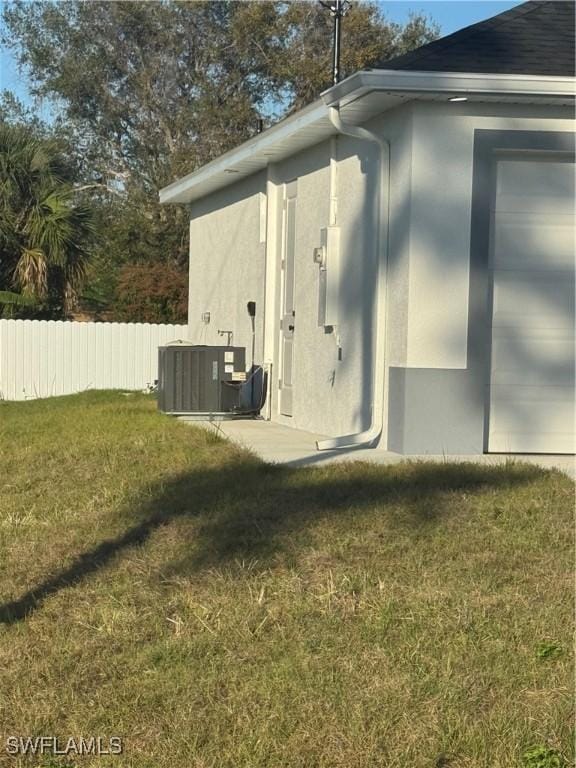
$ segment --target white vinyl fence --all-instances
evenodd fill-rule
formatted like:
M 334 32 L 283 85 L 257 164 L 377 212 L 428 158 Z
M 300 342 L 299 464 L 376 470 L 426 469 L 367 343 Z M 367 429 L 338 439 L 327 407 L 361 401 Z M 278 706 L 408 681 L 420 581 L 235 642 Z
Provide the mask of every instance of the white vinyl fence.
M 187 337 L 187 325 L 169 325 L 22 320 L 0 320 L 0 399 L 21 400 L 69 394 L 90 389 L 118 389 L 135 390 L 144 389 L 158 378 L 158 346 Z

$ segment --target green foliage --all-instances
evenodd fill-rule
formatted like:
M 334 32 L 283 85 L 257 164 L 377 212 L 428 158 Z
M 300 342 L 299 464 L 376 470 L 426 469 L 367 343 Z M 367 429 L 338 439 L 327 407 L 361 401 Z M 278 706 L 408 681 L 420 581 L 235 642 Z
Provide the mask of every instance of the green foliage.
M 555 642 L 548 641 L 544 641 L 539 644 L 536 650 L 536 654 L 538 658 L 543 660 L 552 659 L 559 657 L 564 652 L 561 646 Z
M 8 291 L 0 290 L 0 304 L 6 305 L 21 306 L 28 306 L 34 303 L 31 297 L 16 293 Z
M 188 278 L 186 272 L 175 266 L 159 264 L 126 264 L 120 271 L 114 304 L 112 308 L 114 319 L 120 321 L 158 323 L 186 323 L 187 315 Z
M 35 301 L 32 297 L 5 290 L 0 290 L 0 317 L 13 317 L 18 307 L 30 307 L 35 305 Z
M 35 303 L 46 312 L 66 315 L 74 306 L 77 294 L 83 282 L 88 251 L 87 247 L 92 233 L 92 219 L 89 207 L 75 203 L 70 168 L 64 161 L 58 145 L 53 141 L 35 138 L 28 129 L 0 124 L 0 290 L 19 291 L 27 300 L 19 305 Z M 18 304 L 12 297 L 12 306 Z
M 0 94 L 0 124 L 7 123 L 21 127 L 30 130 L 36 138 L 50 138 L 51 133 L 51 129 L 41 118 L 32 107 L 25 105 L 15 94 L 5 88 Z
M 254 61 L 251 68 L 261 76 L 279 112 L 292 111 L 306 105 L 318 97 L 320 93 L 331 85 L 333 21 L 329 13 L 317 2 L 248 2 L 237 4 L 233 30 L 235 44 L 241 58 Z M 379 4 L 372 2 L 353 3 L 342 27 L 341 72 L 343 78 L 361 69 L 372 67 L 385 60 L 417 47 L 435 38 L 440 29 L 423 14 L 413 14 L 405 26 L 386 21 Z
M 523 759 L 525 768 L 563 768 L 566 763 L 558 751 L 543 745 L 536 745 L 524 752 Z
M 127 263 L 166 263 L 184 269 L 188 258 L 188 213 L 183 206 L 159 206 L 157 189 L 195 169 L 253 135 L 260 116 L 268 123 L 315 99 L 330 83 L 332 22 L 329 14 L 315 2 L 223 2 L 174 2 L 48 0 L 44 2 L 13 1 L 4 9 L 5 41 L 30 76 L 32 93 L 54 104 L 54 131 L 65 144 L 83 182 L 77 192 L 98 207 L 95 224 L 98 233 L 90 279 L 97 284 L 95 291 L 103 302 L 112 302 L 120 268 Z M 422 15 L 413 16 L 405 27 L 387 21 L 376 2 L 355 3 L 344 23 L 342 72 L 346 75 L 426 42 L 438 35 L 438 28 Z M 4 111 L 21 119 L 32 119 L 20 105 L 5 96 Z
M 314 2 L 209 2 L 199 3 L 99 2 L 81 3 L 73 1 L 32 3 L 16 0 L 5 9 L 4 18 L 8 31 L 4 42 L 14 49 L 20 63 L 28 68 L 36 95 L 60 100 L 62 117 L 78 139 L 77 151 L 96 180 L 98 172 L 108 186 L 117 183 L 130 189 L 134 186 L 156 194 L 158 187 L 204 163 L 253 134 L 258 115 L 281 115 L 314 99 L 330 84 L 331 22 L 329 14 Z M 386 21 L 376 3 L 356 3 L 344 23 L 342 70 L 346 75 L 434 39 L 439 29 L 421 15 L 413 16 L 405 28 Z

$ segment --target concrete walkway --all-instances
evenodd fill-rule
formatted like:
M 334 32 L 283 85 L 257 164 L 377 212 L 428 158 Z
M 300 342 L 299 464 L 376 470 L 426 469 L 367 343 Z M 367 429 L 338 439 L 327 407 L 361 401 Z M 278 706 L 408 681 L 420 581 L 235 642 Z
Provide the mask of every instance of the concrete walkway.
M 451 461 L 461 462 L 470 461 L 485 464 L 497 464 L 512 460 L 531 463 L 544 468 L 557 468 L 574 478 L 576 465 L 574 456 L 566 455 L 509 455 L 501 454 L 442 456 L 427 455 L 417 456 L 406 456 L 378 449 L 362 449 L 352 448 L 335 451 L 316 451 L 315 441 L 326 436 L 295 429 L 274 422 L 257 420 L 238 420 L 211 422 L 195 421 L 189 422 L 215 431 L 253 452 L 265 461 L 271 463 L 279 463 L 292 466 L 317 466 L 340 461 L 368 461 L 381 464 L 392 464 L 408 459 L 446 462 Z

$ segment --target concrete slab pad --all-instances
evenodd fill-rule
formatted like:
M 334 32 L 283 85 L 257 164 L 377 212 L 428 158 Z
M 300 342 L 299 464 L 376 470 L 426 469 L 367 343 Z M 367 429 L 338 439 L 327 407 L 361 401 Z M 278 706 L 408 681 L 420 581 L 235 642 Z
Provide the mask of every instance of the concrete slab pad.
M 296 467 L 301 466 L 317 466 L 344 461 L 367 461 L 380 464 L 392 464 L 407 460 L 420 460 L 442 462 L 472 462 L 490 465 L 512 461 L 525 462 L 544 468 L 556 468 L 564 472 L 573 479 L 576 477 L 576 464 L 574 455 L 496 454 L 443 456 L 425 455 L 415 455 L 407 456 L 379 449 L 351 448 L 334 451 L 316 451 L 316 441 L 327 436 L 296 429 L 270 421 L 254 419 L 211 422 L 203 421 L 191 421 L 190 423 L 215 431 L 241 446 L 250 450 L 268 463 L 277 463 Z M 180 419 L 186 421 L 185 417 Z

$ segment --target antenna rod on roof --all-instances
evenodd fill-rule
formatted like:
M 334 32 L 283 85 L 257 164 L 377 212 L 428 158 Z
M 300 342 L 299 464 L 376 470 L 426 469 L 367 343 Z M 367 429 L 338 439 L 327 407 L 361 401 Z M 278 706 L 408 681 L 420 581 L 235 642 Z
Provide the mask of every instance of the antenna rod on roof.
M 340 66 L 341 44 L 341 21 L 353 4 L 348 0 L 333 0 L 326 2 L 323 0 L 319 0 L 321 6 L 329 10 L 334 20 L 333 33 L 333 53 L 332 76 L 332 82 L 335 86 L 340 80 Z

